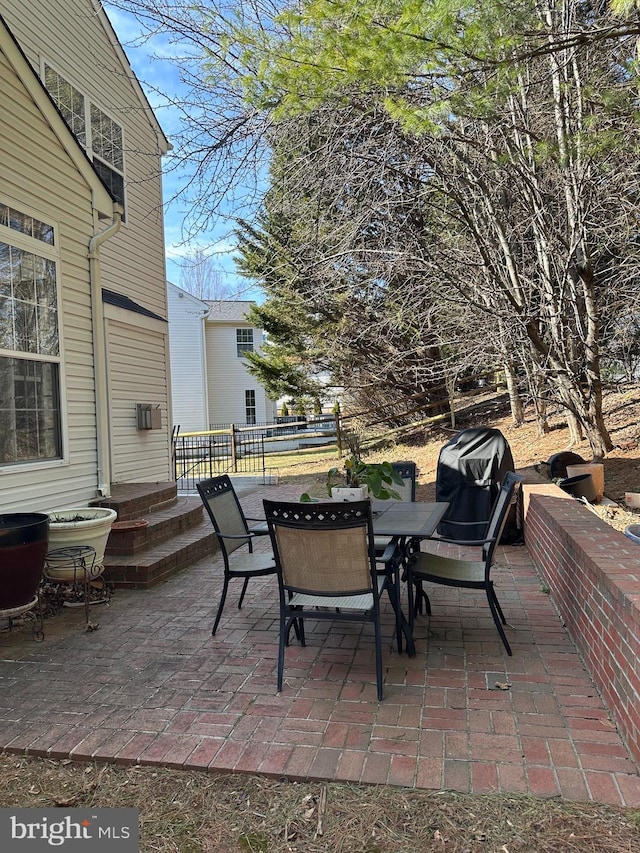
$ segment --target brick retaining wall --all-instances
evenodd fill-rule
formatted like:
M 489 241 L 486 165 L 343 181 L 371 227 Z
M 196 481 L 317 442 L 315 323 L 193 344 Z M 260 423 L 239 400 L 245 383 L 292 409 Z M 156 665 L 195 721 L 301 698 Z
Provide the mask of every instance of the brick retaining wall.
M 583 657 L 591 675 L 635 758 L 640 761 L 640 547 L 553 484 L 524 485 L 525 541 L 533 560 L 549 587 L 551 595 L 572 638 Z

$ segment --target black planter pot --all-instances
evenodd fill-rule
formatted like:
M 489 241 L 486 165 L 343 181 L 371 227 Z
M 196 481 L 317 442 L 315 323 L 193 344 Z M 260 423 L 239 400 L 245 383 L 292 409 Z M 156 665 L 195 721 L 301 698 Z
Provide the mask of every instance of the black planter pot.
M 42 513 L 10 513 L 0 515 L 0 611 L 20 607 L 32 601 L 36 595 L 43 570 L 48 544 L 49 517 Z
M 591 474 L 581 474 L 573 477 L 563 479 L 558 483 L 559 487 L 576 498 L 584 498 L 591 503 L 596 502 L 597 498 L 597 492 Z
M 562 451 L 550 456 L 546 463 L 549 467 L 549 475 L 552 480 L 559 478 L 567 478 L 567 465 L 582 464 L 586 461 L 582 457 L 575 453 L 570 451 Z

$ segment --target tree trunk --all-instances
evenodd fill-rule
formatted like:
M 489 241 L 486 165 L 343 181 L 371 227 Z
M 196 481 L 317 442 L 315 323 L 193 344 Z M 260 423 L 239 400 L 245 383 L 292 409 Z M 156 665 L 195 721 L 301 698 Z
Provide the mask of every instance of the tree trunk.
M 503 362 L 503 367 L 505 374 L 513 425 L 521 427 L 524 422 L 524 410 L 521 397 L 518 389 L 518 385 L 513 360 L 507 356 Z

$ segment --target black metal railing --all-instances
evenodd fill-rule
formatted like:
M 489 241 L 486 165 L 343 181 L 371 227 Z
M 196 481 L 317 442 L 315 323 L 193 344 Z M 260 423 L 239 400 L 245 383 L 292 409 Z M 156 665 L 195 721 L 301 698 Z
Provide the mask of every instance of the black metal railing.
M 205 433 L 175 434 L 173 443 L 174 463 L 174 474 L 179 490 L 195 490 L 195 485 L 199 480 L 227 473 L 264 473 L 265 469 L 264 437 L 262 433 L 254 431 L 243 433 L 236 429 L 224 431 L 218 430 Z
M 331 438 L 335 436 L 335 416 L 297 417 L 274 423 L 254 424 L 242 426 L 234 424 L 219 424 L 209 431 L 180 433 L 180 427 L 173 427 L 173 442 L 174 475 L 180 491 L 193 491 L 199 480 L 223 474 L 266 474 L 268 454 L 280 451 L 283 442 L 297 439 L 309 439 L 314 437 Z

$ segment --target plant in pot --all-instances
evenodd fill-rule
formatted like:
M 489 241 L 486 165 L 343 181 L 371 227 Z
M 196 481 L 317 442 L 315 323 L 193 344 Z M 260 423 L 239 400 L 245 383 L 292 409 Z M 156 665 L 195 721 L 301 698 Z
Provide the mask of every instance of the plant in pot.
M 334 500 L 344 501 L 355 500 L 363 500 L 369 497 L 379 500 L 401 500 L 401 496 L 393 487 L 394 485 L 403 486 L 403 479 L 393 468 L 390 462 L 374 463 L 365 463 L 357 454 L 353 454 L 345 460 L 343 471 L 335 467 L 331 468 L 327 474 L 326 486 L 328 495 Z M 305 492 L 300 499 L 303 503 L 314 500 Z
M 111 528 L 117 517 L 117 513 L 108 507 L 71 507 L 47 512 L 49 519 L 49 551 L 84 546 L 89 546 L 95 549 L 95 559 L 91 572 L 92 578 L 102 574 L 105 549 Z M 47 568 L 47 574 L 52 580 L 67 581 L 75 581 L 77 568 L 72 558 L 68 559 L 52 561 Z

